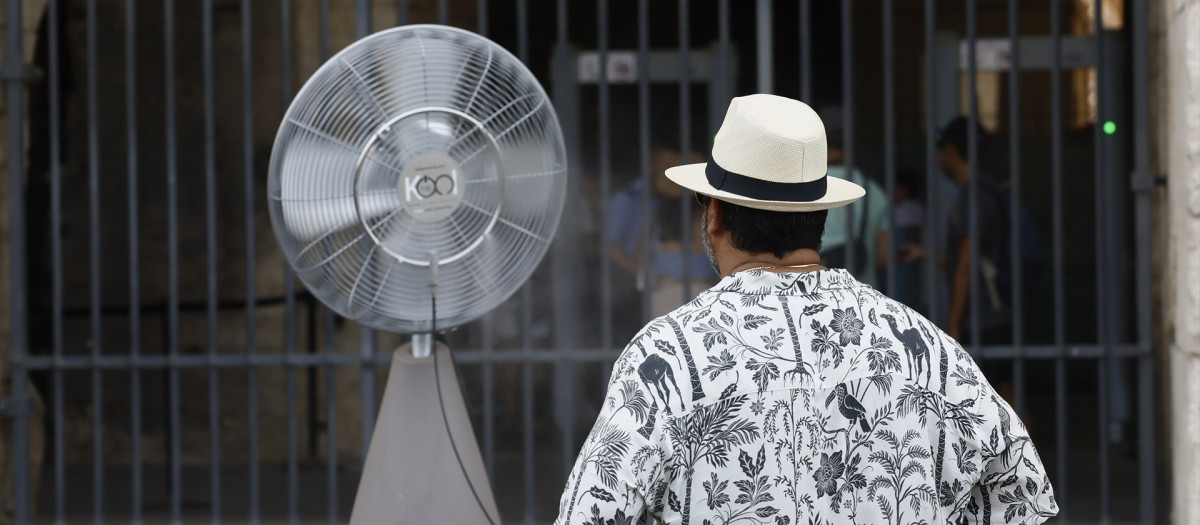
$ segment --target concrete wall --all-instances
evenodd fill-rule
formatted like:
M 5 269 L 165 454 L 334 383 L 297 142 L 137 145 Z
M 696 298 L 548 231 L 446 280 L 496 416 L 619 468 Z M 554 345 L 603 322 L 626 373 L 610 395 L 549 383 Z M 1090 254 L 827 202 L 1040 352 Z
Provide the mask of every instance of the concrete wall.
M 1170 414 L 1173 494 L 1172 522 L 1179 524 L 1200 523 L 1200 380 L 1200 285 L 1200 29 L 1200 0 L 1165 0 L 1150 3 L 1150 16 L 1152 169 L 1167 176 L 1167 187 L 1156 196 L 1156 276 L 1160 302 L 1158 343 L 1165 355 L 1163 361 L 1169 372 L 1169 406 L 1163 412 Z

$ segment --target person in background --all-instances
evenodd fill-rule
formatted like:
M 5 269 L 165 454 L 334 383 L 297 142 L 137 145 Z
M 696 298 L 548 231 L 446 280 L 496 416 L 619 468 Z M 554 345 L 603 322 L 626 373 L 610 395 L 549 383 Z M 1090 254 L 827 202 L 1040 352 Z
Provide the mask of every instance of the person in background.
M 895 258 L 896 282 L 892 294 L 893 298 L 915 309 L 922 310 L 925 302 L 922 292 L 922 275 L 918 262 L 925 258 L 926 253 L 924 249 L 926 208 L 918 198 L 919 193 L 919 177 L 916 171 L 909 168 L 901 168 L 896 171 L 894 189 L 892 227 L 889 232 L 896 237 L 893 241 L 897 251 Z M 885 260 L 885 266 L 879 270 L 880 290 L 889 291 Z
M 1003 195 L 986 177 L 981 168 L 976 170 L 978 192 L 976 205 L 978 224 L 977 231 L 971 231 L 968 212 L 972 206 L 969 189 L 971 174 L 968 159 L 969 123 L 965 117 L 956 117 L 942 129 L 937 144 L 937 163 L 943 174 L 956 186 L 957 192 L 951 206 L 948 225 L 945 268 L 949 279 L 950 303 L 945 325 L 948 334 L 961 342 L 971 342 L 971 267 L 979 273 L 979 323 L 981 344 L 1008 344 L 1011 340 L 1011 317 L 1008 305 L 1009 289 L 1001 284 L 1001 275 L 1008 272 L 1010 266 L 1006 250 L 1008 227 Z M 977 127 L 977 155 L 982 159 L 986 145 L 986 131 L 981 127 Z M 970 247 L 973 239 L 977 243 L 980 259 L 976 264 L 971 264 Z
M 827 106 L 818 113 L 825 124 L 828 147 L 828 175 L 850 181 L 865 187 L 867 197 L 848 206 L 830 210 L 822 243 L 825 248 L 822 254 L 822 264 L 829 267 L 846 268 L 862 282 L 875 286 L 879 286 L 878 272 L 886 269 L 889 221 L 886 194 L 877 182 L 866 177 L 857 167 L 848 175 L 844 166 L 845 154 L 843 148 L 843 110 L 837 106 Z M 855 268 L 848 268 L 848 240 L 853 242 L 855 258 Z M 847 234 L 847 221 L 851 229 Z
M 665 147 L 656 147 L 651 159 L 652 189 L 649 204 L 650 215 L 644 218 L 641 199 L 645 183 L 640 177 L 613 196 L 609 209 L 609 250 L 613 263 L 625 272 L 625 276 L 633 278 L 638 294 L 631 298 L 630 312 L 638 311 L 642 292 L 651 295 L 650 317 L 661 315 L 692 298 L 684 296 L 685 265 L 690 266 L 691 292 L 695 294 L 715 283 L 715 274 L 705 258 L 698 228 L 691 228 L 691 238 L 685 243 L 683 236 L 682 200 L 685 192 L 666 178 L 665 171 L 668 167 L 682 163 L 681 155 L 675 150 Z M 693 225 L 698 221 L 700 208 L 693 206 Z M 699 163 L 704 158 L 698 153 L 692 153 L 691 160 Z M 648 250 L 644 245 L 646 232 L 649 236 Z M 643 255 L 648 263 L 643 265 Z
M 693 298 L 698 293 L 716 284 L 716 274 L 705 256 L 699 224 L 702 210 L 693 200 L 689 220 L 691 226 L 688 240 L 684 239 L 683 216 L 683 199 L 694 199 L 694 194 L 673 183 L 661 172 L 655 172 L 655 197 L 658 202 L 651 235 L 652 239 L 648 265 L 641 273 L 651 293 L 651 318 L 662 316 Z M 692 162 L 703 162 L 703 157 L 696 153 L 692 158 Z M 685 282 L 690 282 L 690 286 L 685 286 Z
M 656 215 L 656 210 L 660 201 L 651 194 L 649 216 L 643 216 L 642 198 L 647 189 L 643 177 L 639 176 L 613 195 L 609 202 L 607 222 L 608 228 L 606 241 L 609 254 L 615 266 L 624 271 L 629 278 L 639 277 L 643 235 L 644 229 Z M 668 168 L 681 162 L 680 153 L 667 147 L 654 147 L 651 158 L 651 173 L 660 176 Z

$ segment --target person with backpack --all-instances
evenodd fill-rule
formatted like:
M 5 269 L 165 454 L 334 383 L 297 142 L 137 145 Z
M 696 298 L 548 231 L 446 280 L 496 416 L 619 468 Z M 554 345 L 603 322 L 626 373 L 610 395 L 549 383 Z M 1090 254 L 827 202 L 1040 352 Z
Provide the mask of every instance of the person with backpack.
M 948 334 L 961 342 L 971 342 L 971 267 L 979 273 L 980 343 L 987 345 L 1011 344 L 1011 335 L 1014 261 L 1021 266 L 1023 291 L 1027 297 L 1032 292 L 1040 275 L 1042 255 L 1035 225 L 1027 209 L 1019 208 L 1018 222 L 1020 241 L 1015 258 L 1011 241 L 1012 195 L 989 181 L 981 168 L 976 171 L 978 229 L 972 233 L 969 222 L 971 203 L 969 188 L 971 176 L 968 158 L 969 120 L 960 116 L 952 120 L 941 130 L 937 145 L 937 163 L 941 171 L 957 188 L 957 194 L 951 205 L 948 224 L 945 269 L 950 282 L 950 304 L 945 326 Z M 977 157 L 983 159 L 988 137 L 982 127 L 977 127 Z M 972 235 L 978 246 L 980 260 L 972 266 L 970 259 Z

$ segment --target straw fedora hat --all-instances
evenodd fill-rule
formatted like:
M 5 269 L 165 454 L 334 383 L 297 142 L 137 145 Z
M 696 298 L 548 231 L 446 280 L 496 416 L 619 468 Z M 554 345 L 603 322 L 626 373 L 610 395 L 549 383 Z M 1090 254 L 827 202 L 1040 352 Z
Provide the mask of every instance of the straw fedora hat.
M 816 112 L 800 101 L 768 94 L 757 94 L 733 99 L 714 141 L 710 162 L 677 166 L 666 170 L 666 176 L 676 184 L 720 200 L 747 207 L 782 212 L 802 212 L 824 210 L 843 206 L 863 197 L 865 189 L 850 181 L 827 176 L 827 147 L 824 126 Z

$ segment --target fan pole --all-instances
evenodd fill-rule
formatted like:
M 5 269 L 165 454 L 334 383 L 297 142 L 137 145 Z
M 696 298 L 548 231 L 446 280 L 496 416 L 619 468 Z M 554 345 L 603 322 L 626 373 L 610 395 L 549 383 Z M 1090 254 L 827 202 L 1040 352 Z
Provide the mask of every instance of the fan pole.
M 500 523 L 498 511 L 453 366 L 439 367 L 440 380 L 434 376 L 435 358 L 452 364 L 448 347 L 436 341 L 432 347 L 437 356 L 415 357 L 413 343 L 405 344 L 395 351 L 378 420 L 375 427 L 350 520 L 351 525 L 451 523 L 465 525 Z M 439 409 L 438 390 L 439 382 L 446 420 Z

